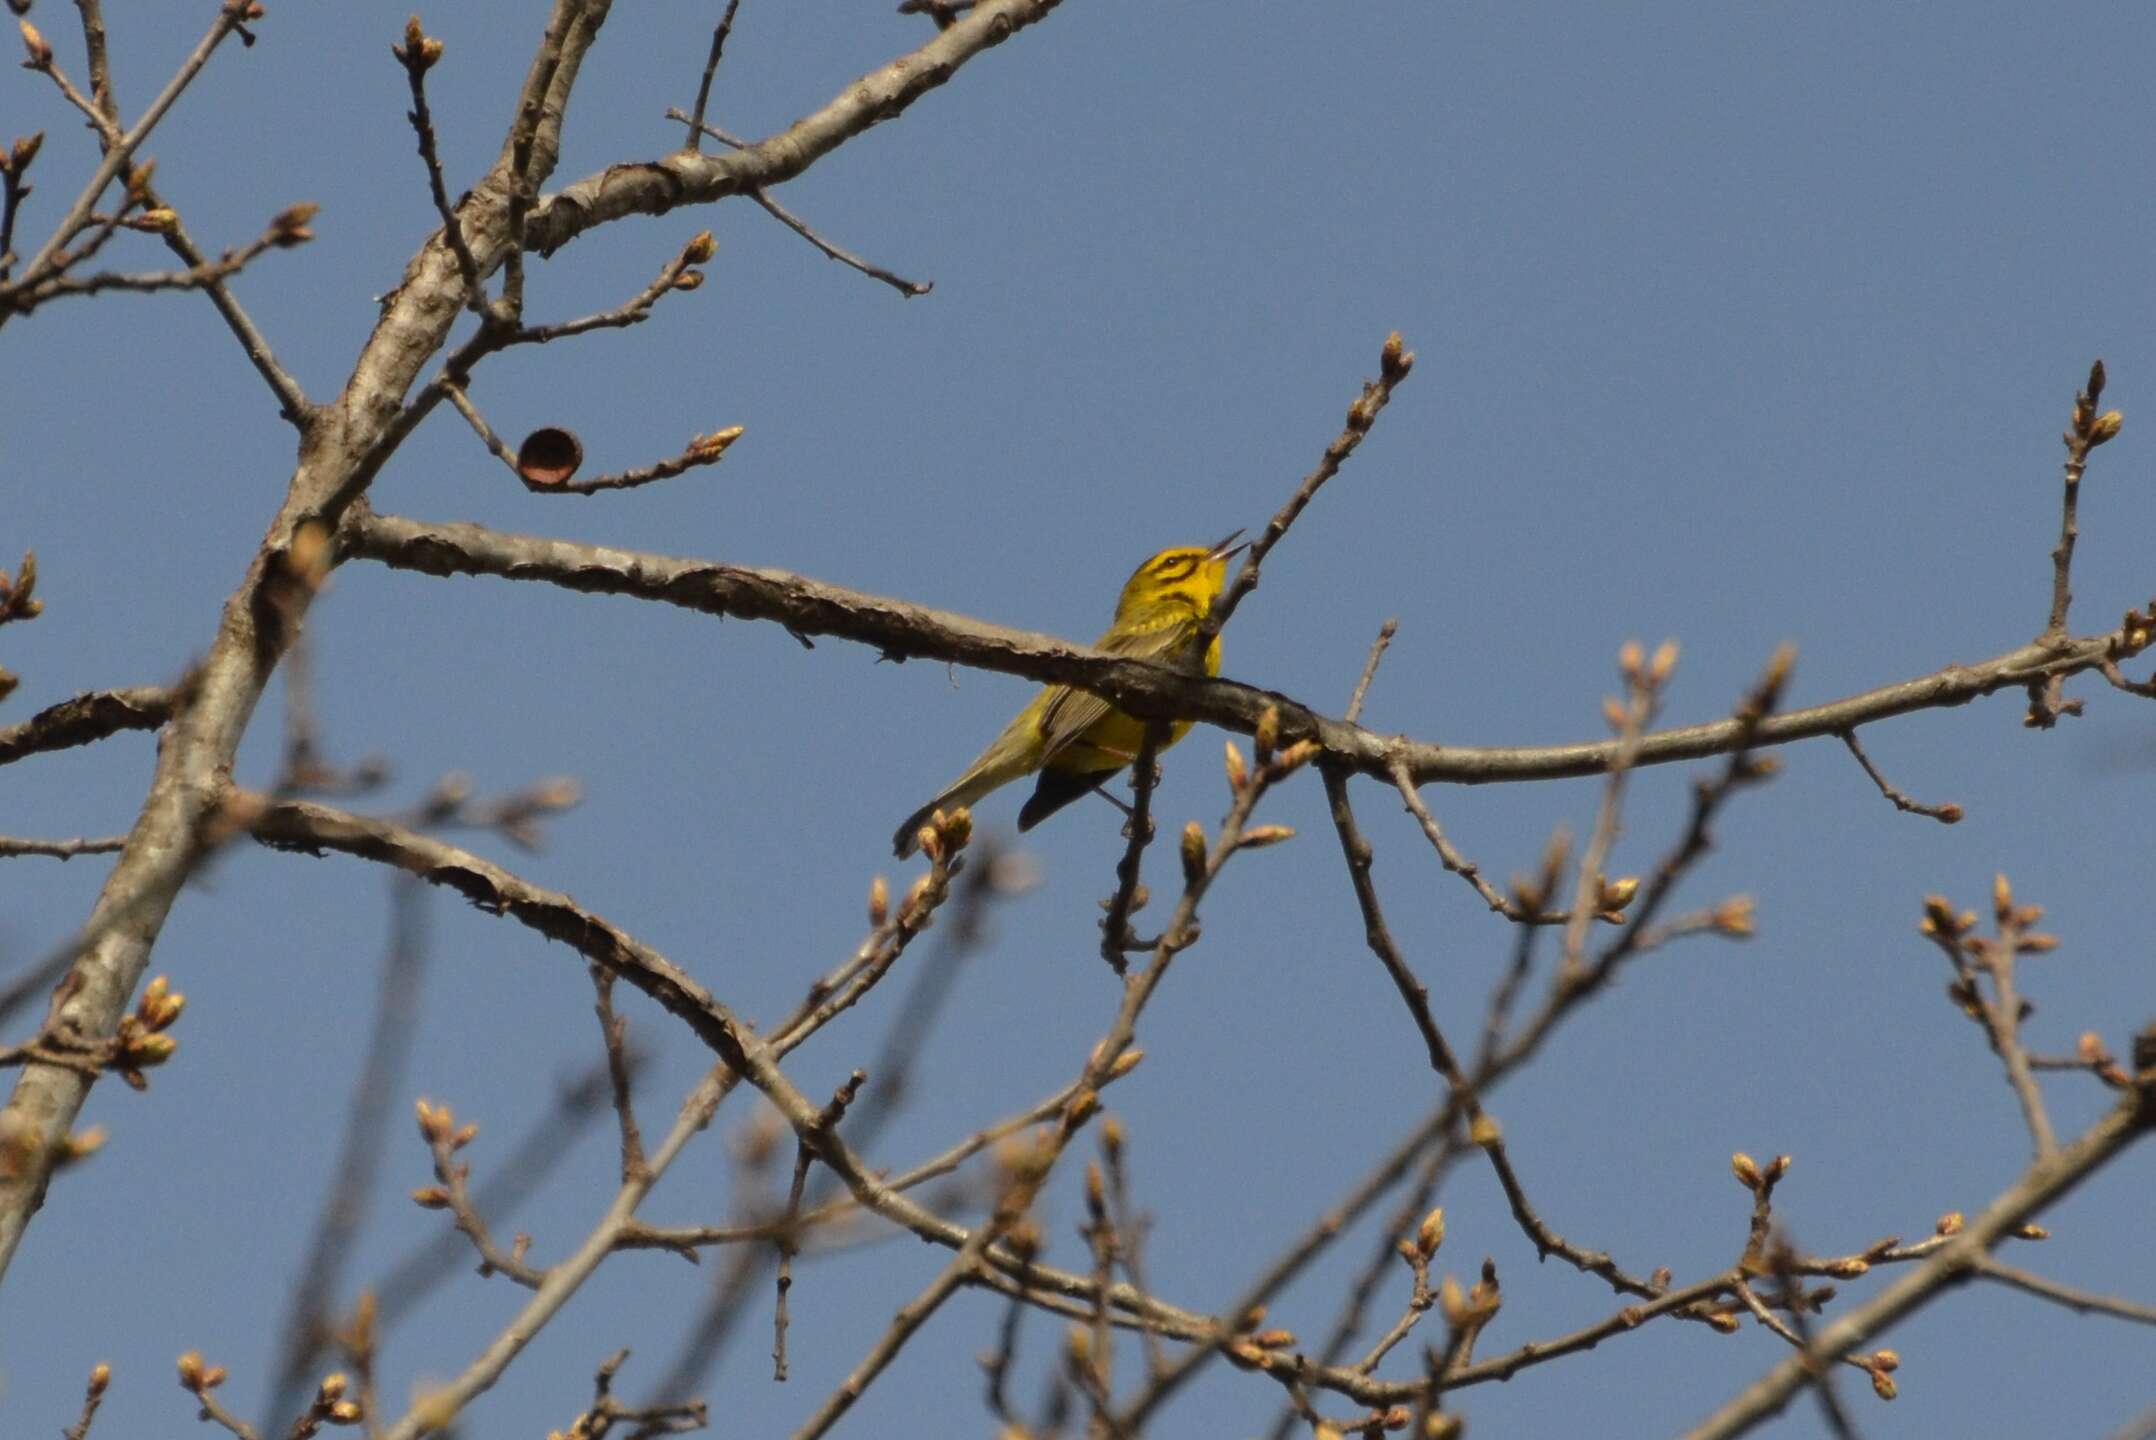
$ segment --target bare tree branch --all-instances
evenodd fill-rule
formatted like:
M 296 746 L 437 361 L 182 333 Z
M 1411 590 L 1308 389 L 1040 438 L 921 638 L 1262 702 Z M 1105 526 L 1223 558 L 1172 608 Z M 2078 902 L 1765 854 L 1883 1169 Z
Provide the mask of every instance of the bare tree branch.
M 64 249 L 89 221 L 96 202 L 199 72 L 224 39 L 238 28 L 247 8 L 246 0 L 222 0 L 211 26 L 133 127 L 106 148 L 104 158 L 45 244 L 29 259 L 20 275 L 0 286 L 0 325 L 17 312 L 16 299 L 61 271 Z
M 56 1019 L 87 1036 L 110 1034 L 139 981 L 186 870 L 166 861 L 188 851 L 222 802 L 230 766 L 257 703 L 321 581 L 323 545 L 405 434 L 401 400 L 462 311 L 452 300 L 463 280 L 456 257 L 438 235 L 409 263 L 334 405 L 294 414 L 304 431 L 297 468 L 260 551 L 228 601 L 200 669 L 197 693 L 164 745 L 143 810 L 100 896 L 100 915 L 124 906 L 134 924 L 101 930 L 80 955 Z M 871 125 L 894 117 L 970 59 L 1050 12 L 1053 0 L 993 0 L 919 49 L 850 84 L 829 104 L 765 142 L 724 157 L 678 156 L 645 165 L 614 166 L 531 207 L 528 198 L 554 170 L 569 90 L 606 17 L 608 0 L 557 0 L 508 143 L 494 167 L 458 208 L 462 231 L 482 277 L 530 244 L 548 253 L 603 221 L 717 198 L 789 179 Z M 0 1115 L 0 1126 L 39 1136 L 67 1133 L 88 1092 L 89 1078 L 65 1067 L 27 1067 Z M 29 1162 L 0 1178 L 0 1274 L 4 1274 L 51 1178 L 50 1153 L 37 1149 Z M 228 0 L 203 47 L 107 158 L 77 207 L 82 216 L 240 14 Z M 44 279 L 35 264 L 14 284 Z
M 1321 715 L 1293 698 L 1227 679 L 1197 676 L 897 599 L 855 591 L 795 574 L 503 532 L 465 523 L 436 523 L 360 514 L 339 538 L 349 555 L 434 575 L 472 574 L 549 583 L 589 593 L 632 595 L 710 614 L 774 621 L 810 635 L 832 635 L 874 646 L 888 658 L 931 658 L 1088 689 L 1141 716 L 1189 718 L 1250 734 L 1267 707 L 1279 707 L 1282 741 L 1316 740 L 1328 761 L 1387 780 L 1399 762 L 1415 783 L 1496 783 L 1605 774 L 1622 747 L 1617 740 L 1537 747 L 1499 747 L 1444 744 L 1386 736 Z M 2117 631 L 2070 639 L 2061 646 L 2025 645 L 1975 665 L 1957 665 L 1817 706 L 1776 712 L 1751 729 L 1733 718 L 1653 732 L 1641 737 L 1633 763 L 1643 768 L 1820 737 L 1909 713 L 1958 705 L 2044 677 L 2094 670 L 2128 641 Z
M 2156 1090 L 2144 1083 L 2098 1123 L 2068 1145 L 2038 1159 L 1984 1211 L 1929 1258 L 1867 1302 L 1820 1329 L 1806 1350 L 1781 1362 L 1687 1434 L 1687 1440 L 1731 1440 L 1775 1415 L 1815 1377 L 1819 1366 L 1843 1356 L 1971 1274 L 1980 1273 L 1993 1246 L 2067 1194 L 2104 1163 L 2156 1127 Z
M 173 715 L 178 693 L 170 687 L 145 686 L 122 690 L 88 692 L 48 707 L 27 720 L 0 730 L 0 764 L 7 764 L 29 755 L 88 744 L 127 730 L 152 730 L 162 727 Z

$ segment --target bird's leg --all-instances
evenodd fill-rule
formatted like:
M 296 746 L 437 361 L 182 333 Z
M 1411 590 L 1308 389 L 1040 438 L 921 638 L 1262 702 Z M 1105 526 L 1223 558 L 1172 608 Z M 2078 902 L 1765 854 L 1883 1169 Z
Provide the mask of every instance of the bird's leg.
M 1095 781 L 1090 787 L 1092 791 L 1124 813 L 1126 819 L 1133 818 L 1135 813 L 1132 806 L 1111 794 L 1102 781 Z
M 1142 747 L 1131 768 L 1129 784 L 1134 791 L 1157 789 L 1163 774 L 1163 769 L 1156 754 L 1148 757 L 1150 746 Z M 1124 812 L 1127 821 L 1122 831 L 1124 838 L 1129 839 L 1138 816 L 1134 806 L 1122 801 L 1108 792 L 1101 783 L 1096 782 L 1094 790 Z M 1149 766 L 1150 774 L 1145 784 L 1141 787 L 1138 767 L 1141 763 Z M 1146 818 L 1144 841 L 1150 841 L 1154 828 L 1149 814 Z

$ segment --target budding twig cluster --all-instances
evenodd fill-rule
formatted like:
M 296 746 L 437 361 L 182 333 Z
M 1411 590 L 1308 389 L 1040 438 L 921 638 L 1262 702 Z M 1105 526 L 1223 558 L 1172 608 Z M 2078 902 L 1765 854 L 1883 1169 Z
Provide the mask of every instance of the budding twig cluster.
M 218 1424 L 242 1440 L 256 1440 L 256 1431 L 225 1408 L 212 1393 L 229 1378 L 225 1366 L 208 1364 L 199 1351 L 187 1351 L 176 1362 L 179 1385 L 198 1401 L 200 1419 Z M 332 1372 L 320 1381 L 306 1411 L 297 1418 L 286 1433 L 289 1440 L 312 1440 L 324 1425 L 347 1426 L 359 1424 L 365 1417 L 362 1404 L 346 1396 L 351 1383 L 343 1372 Z M 101 1391 L 98 1372 L 93 1372 L 92 1386 Z M 99 1366 L 98 1370 L 109 1380 L 109 1367 Z
M 107 1063 L 130 1087 L 140 1091 L 148 1087 L 142 1070 L 168 1061 L 177 1050 L 177 1040 L 164 1032 L 178 1019 L 185 1006 L 186 996 L 171 990 L 167 977 L 159 974 L 145 988 L 133 1013 L 122 1017 L 113 1042 L 112 1058 Z
M 439 38 L 427 35 L 416 12 L 408 19 L 402 44 L 392 44 L 392 55 L 415 74 L 423 74 L 440 60 L 444 52 L 444 44 Z
M 0 570 L 0 624 L 35 619 L 42 613 L 44 603 L 33 596 L 38 574 L 35 552 L 26 552 L 15 576 L 11 579 L 5 570 Z
M 2122 430 L 2123 416 L 2117 409 L 2098 413 L 2096 409 L 2107 380 L 2104 363 L 2099 359 L 2092 364 L 2086 388 L 2076 395 L 2068 429 L 2062 437 L 2070 452 L 2077 459 L 2085 458 L 2088 451 L 2115 438 Z

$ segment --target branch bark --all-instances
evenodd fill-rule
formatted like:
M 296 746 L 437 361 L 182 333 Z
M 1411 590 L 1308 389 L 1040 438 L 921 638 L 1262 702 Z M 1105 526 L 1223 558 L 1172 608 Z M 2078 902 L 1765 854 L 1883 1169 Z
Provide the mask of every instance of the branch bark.
M 89 692 L 47 707 L 26 721 L 0 730 L 0 766 L 33 754 L 93 743 L 125 730 L 155 730 L 171 719 L 175 705 L 175 692 L 164 687 L 145 686 L 121 690 Z
M 438 576 L 464 574 L 539 581 L 589 593 L 629 595 L 718 616 L 775 621 L 803 634 L 836 636 L 877 647 L 887 658 L 929 658 L 1089 689 L 1144 717 L 1189 718 L 1250 734 L 1267 707 L 1279 707 L 1283 743 L 1314 738 L 1331 764 L 1390 781 L 1401 764 L 1415 783 L 1501 783 L 1605 774 L 1623 747 L 1617 740 L 1539 747 L 1462 746 L 1384 735 L 1321 714 L 1291 697 L 1227 679 L 1192 676 L 1065 641 L 785 572 L 502 532 L 469 523 L 433 523 L 392 516 L 356 514 L 339 539 L 347 555 Z M 1804 709 L 1777 712 L 1750 729 L 1733 717 L 1641 736 L 1631 766 L 1667 764 L 1824 736 L 1907 713 L 1953 706 L 2048 677 L 2098 669 L 2126 643 L 2120 632 L 2107 632 L 2050 644 L 2027 644 L 1974 665 L 1949 664 L 1931 673 Z

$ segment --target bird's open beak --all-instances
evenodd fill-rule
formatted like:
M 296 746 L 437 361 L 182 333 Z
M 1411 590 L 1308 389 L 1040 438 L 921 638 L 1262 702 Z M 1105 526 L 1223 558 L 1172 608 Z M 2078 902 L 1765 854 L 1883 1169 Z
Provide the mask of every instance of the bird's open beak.
M 1240 527 L 1226 536 L 1211 549 L 1207 559 L 1218 562 L 1224 562 L 1247 547 L 1247 542 L 1236 543 L 1243 532 Z

